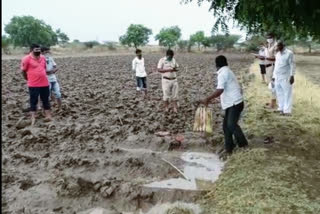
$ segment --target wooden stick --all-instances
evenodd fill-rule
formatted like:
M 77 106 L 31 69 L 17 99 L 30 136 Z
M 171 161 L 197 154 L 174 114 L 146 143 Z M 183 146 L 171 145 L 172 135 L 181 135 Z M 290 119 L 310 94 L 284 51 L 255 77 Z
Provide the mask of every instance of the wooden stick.
M 175 169 L 187 180 L 190 180 L 184 175 L 185 174 L 170 162 L 164 159 L 164 158 L 160 158 L 167 163 Z

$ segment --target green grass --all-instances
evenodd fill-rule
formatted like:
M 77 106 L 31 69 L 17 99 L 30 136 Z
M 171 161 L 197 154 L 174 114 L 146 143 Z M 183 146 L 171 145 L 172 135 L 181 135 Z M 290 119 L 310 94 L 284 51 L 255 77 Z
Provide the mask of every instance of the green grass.
M 284 118 L 263 107 L 269 99 L 268 89 L 260 81 L 257 70 L 258 66 L 255 62 L 250 70 L 256 75 L 245 90 L 246 94 L 246 111 L 243 126 L 250 140 L 250 149 L 246 151 L 237 151 L 227 161 L 225 169 L 211 191 L 206 195 L 203 201 L 204 213 L 274 213 L 320 213 L 320 114 L 320 88 L 306 80 L 301 74 L 297 74 L 294 92 L 294 105 L 293 118 Z M 267 136 L 273 136 L 276 140 L 272 145 L 263 145 L 263 138 Z

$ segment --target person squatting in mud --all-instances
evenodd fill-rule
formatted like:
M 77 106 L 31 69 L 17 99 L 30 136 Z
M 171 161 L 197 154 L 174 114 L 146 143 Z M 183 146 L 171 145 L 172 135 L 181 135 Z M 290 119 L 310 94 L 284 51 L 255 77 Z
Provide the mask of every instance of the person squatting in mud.
M 169 101 L 171 101 L 173 105 L 173 112 L 177 113 L 178 111 L 178 84 L 176 72 L 177 72 L 179 66 L 174 57 L 174 53 L 171 49 L 167 50 L 166 57 L 161 58 L 158 63 L 157 70 L 161 73 L 162 79 L 163 100 L 164 102 L 165 112 L 169 112 Z
M 21 60 L 21 68 L 24 79 L 27 81 L 28 89 L 29 87 L 30 104 L 31 124 L 34 125 L 36 117 L 36 113 L 38 100 L 39 95 L 42 102 L 45 114 L 45 121 L 51 121 L 51 115 L 49 97 L 50 92 L 49 89 L 49 82 L 47 78 L 46 71 L 46 61 L 45 57 L 41 55 L 41 47 L 37 44 L 32 44 L 30 48 L 31 52 Z
M 60 86 L 58 82 L 57 78 L 55 74 L 58 70 L 57 66 L 50 53 L 50 48 L 46 47 L 42 47 L 41 50 L 42 54 L 45 56 L 46 60 L 46 72 L 49 83 L 49 86 L 51 101 L 53 100 L 52 91 L 54 94 L 54 96 L 58 104 L 58 108 L 60 109 L 62 104 L 61 99 Z
M 218 76 L 218 81 L 216 90 L 211 95 L 204 99 L 198 102 L 202 103 L 207 106 L 212 99 L 220 97 L 221 106 L 225 113 L 223 124 L 224 137 L 225 143 L 225 150 L 226 154 L 231 154 L 235 146 L 233 139 L 233 135 L 239 147 L 248 147 L 248 142 L 241 128 L 238 124 L 239 119 L 244 107 L 243 97 L 241 89 L 236 77 L 228 66 L 227 60 L 225 56 L 221 55 L 215 58 L 215 60 Z
M 142 52 L 140 49 L 136 49 L 136 57 L 133 59 L 132 64 L 132 71 L 135 72 L 137 84 L 137 86 L 136 90 L 139 91 L 143 91 L 146 97 L 147 95 L 147 82 L 146 77 L 147 75 L 144 62 L 144 58 L 142 56 Z

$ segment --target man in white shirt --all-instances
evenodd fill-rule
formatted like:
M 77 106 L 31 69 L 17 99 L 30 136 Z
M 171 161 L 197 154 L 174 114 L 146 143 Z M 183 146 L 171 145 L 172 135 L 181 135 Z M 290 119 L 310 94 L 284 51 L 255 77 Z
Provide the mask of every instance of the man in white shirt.
M 267 83 L 269 86 L 270 82 L 273 87 L 274 83 L 272 80 L 272 79 L 274 68 L 275 55 L 276 53 L 277 43 L 274 37 L 275 37 L 273 33 L 270 33 L 266 35 L 267 41 L 267 46 L 265 49 L 265 56 L 263 57 L 259 57 L 259 59 L 264 60 L 265 60 L 266 76 Z M 270 106 L 272 109 L 276 108 L 276 97 L 275 90 L 271 89 L 271 99 Z
M 284 115 L 291 115 L 292 109 L 292 85 L 294 82 L 295 67 L 294 58 L 293 52 L 286 48 L 283 42 L 279 41 L 277 45 L 278 51 L 275 57 L 276 61 L 275 62 L 275 67 L 273 75 L 273 79 L 275 80 L 275 86 L 278 103 L 278 111 Z
M 218 81 L 217 88 L 212 95 L 201 101 L 200 102 L 206 105 L 213 99 L 220 97 L 222 109 L 225 110 L 225 115 L 223 123 L 223 127 L 225 140 L 225 150 L 227 154 L 231 154 L 235 146 L 233 140 L 233 136 L 234 136 L 239 147 L 246 147 L 248 144 L 247 140 L 243 133 L 241 128 L 238 124 L 239 119 L 240 115 L 244 108 L 243 97 L 240 86 L 235 75 L 228 66 L 227 60 L 225 56 L 219 55 L 215 60 L 217 69 L 218 77 Z
M 265 59 L 260 59 L 259 66 L 260 66 L 260 70 L 263 84 L 264 83 L 266 83 L 265 75 L 266 75 Z M 265 48 L 266 48 L 264 44 L 265 43 L 261 43 L 259 51 L 259 56 L 265 57 Z
M 177 77 L 176 73 L 178 70 L 179 65 L 173 57 L 174 53 L 171 49 L 167 50 L 166 57 L 164 57 L 159 60 L 157 68 L 158 68 L 158 72 L 160 72 L 162 77 L 162 82 L 163 98 L 165 110 L 167 112 L 169 112 L 169 101 L 172 101 L 173 105 L 173 110 L 176 114 L 177 113 L 178 105 L 177 106 L 178 96 L 178 84 Z
M 145 68 L 144 62 L 144 58 L 142 56 L 142 52 L 140 49 L 136 49 L 136 57 L 133 59 L 132 64 L 132 70 L 136 73 L 137 87 L 137 91 L 144 91 L 146 97 L 147 93 L 147 82 L 146 78 L 147 74 Z

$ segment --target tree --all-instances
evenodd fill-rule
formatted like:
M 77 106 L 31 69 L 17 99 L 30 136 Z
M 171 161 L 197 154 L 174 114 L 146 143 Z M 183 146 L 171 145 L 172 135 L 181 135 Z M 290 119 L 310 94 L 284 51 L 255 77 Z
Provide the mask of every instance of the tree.
M 157 35 L 156 35 L 155 39 L 159 41 L 159 45 L 161 46 L 168 47 L 168 49 L 170 49 L 176 45 L 181 36 L 181 29 L 177 26 L 171 26 L 173 27 L 164 28 L 163 27 Z
M 211 37 L 212 45 L 216 47 L 218 51 L 227 49 L 228 48 L 232 48 L 236 42 L 240 39 L 240 36 L 238 35 L 231 35 L 225 34 L 227 35 L 215 35 Z
M 82 43 L 88 48 L 93 48 L 93 47 L 98 45 L 101 44 L 97 41 L 89 41 Z
M 210 10 L 217 19 L 213 26 L 213 32 L 217 32 L 220 28 L 227 32 L 228 28 L 227 23 L 230 20 L 236 21 L 239 26 L 247 30 L 249 34 L 264 34 L 267 32 L 273 32 L 285 39 L 290 38 L 295 38 L 297 35 L 302 36 L 312 36 L 316 39 L 320 39 L 320 25 L 316 20 L 320 20 L 320 7 L 319 0 L 269 0 L 267 3 L 263 1 L 249 0 L 196 0 L 200 6 L 204 2 L 211 2 Z M 182 0 L 183 3 L 189 3 L 194 0 Z
M 247 50 L 252 51 L 257 51 L 259 50 L 259 46 L 263 43 L 265 44 L 266 43 L 266 39 L 264 37 L 260 36 L 252 36 L 246 40 L 243 44 L 246 48 Z
M 206 48 L 211 46 L 212 44 L 212 38 L 210 37 L 205 37 L 203 41 L 202 40 L 202 45 Z
M 179 40 L 177 43 L 178 46 L 180 51 L 185 51 L 188 46 L 189 42 L 188 40 Z
M 119 40 L 122 45 L 127 45 L 130 47 L 134 46 L 136 49 L 140 46 L 146 45 L 149 41 L 149 37 L 152 33 L 152 30 L 140 24 L 131 24 L 128 28 L 126 34 L 120 36 Z
M 11 42 L 9 38 L 5 35 L 2 35 L 2 40 L 1 38 L 2 46 L 1 44 L 2 49 L 6 55 L 7 54 L 9 53 L 9 46 Z
M 69 37 L 64 33 L 60 31 L 62 30 L 58 29 L 57 29 L 56 32 L 58 38 L 58 42 L 64 44 L 66 43 L 70 40 Z
M 57 44 L 58 40 L 57 34 L 52 30 L 51 26 L 47 25 L 41 20 L 36 19 L 31 16 L 23 16 L 19 17 L 15 16 L 11 19 L 10 23 L 5 26 L 4 30 L 8 34 L 11 41 L 14 46 L 29 47 L 31 44 L 36 43 L 43 45 L 49 46 Z
M 194 34 L 190 36 L 190 41 L 191 41 L 196 44 L 197 44 L 198 48 L 199 51 L 200 49 L 200 48 L 205 38 L 204 32 L 203 31 L 199 31 Z

